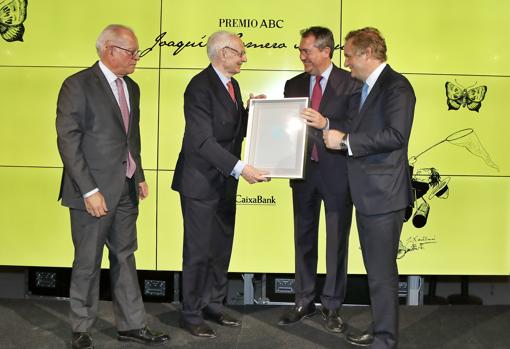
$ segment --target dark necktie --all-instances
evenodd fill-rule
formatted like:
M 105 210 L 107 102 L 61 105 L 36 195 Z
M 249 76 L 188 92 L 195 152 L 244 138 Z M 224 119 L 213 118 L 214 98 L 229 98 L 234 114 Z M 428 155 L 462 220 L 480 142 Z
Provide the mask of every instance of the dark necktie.
M 322 97 L 322 89 L 320 83 L 322 76 L 318 75 L 316 78 L 315 84 L 312 91 L 311 104 L 312 109 L 318 111 Z M 312 150 L 311 157 L 312 160 L 317 162 L 319 161 L 318 150 L 316 143 L 314 142 L 312 146 Z
M 129 127 L 129 111 L 125 94 L 123 86 L 122 79 L 118 78 L 115 81 L 117 88 L 119 99 L 119 105 L 121 112 L 123 120 L 124 127 L 127 134 Z M 136 168 L 136 164 L 128 148 L 128 155 L 126 173 L 126 177 L 132 178 Z

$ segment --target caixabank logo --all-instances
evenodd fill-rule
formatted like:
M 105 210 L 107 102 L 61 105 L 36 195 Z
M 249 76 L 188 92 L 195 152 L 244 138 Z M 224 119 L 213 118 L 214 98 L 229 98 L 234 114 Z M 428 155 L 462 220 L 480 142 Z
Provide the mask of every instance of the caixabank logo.
M 277 201 L 275 196 L 273 195 L 247 195 L 237 194 L 236 199 L 237 206 L 238 205 L 246 205 L 269 206 L 275 206 L 277 205 Z

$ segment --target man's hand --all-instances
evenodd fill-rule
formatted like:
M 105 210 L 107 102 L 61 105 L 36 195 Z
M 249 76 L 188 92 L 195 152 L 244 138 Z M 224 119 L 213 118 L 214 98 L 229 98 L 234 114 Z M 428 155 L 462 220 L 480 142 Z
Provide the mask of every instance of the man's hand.
M 265 176 L 269 173 L 265 171 L 260 171 L 252 166 L 250 165 L 245 165 L 241 175 L 248 183 L 253 184 L 259 182 L 266 182 L 270 180 L 271 179 Z
M 86 209 L 89 214 L 93 216 L 98 218 L 104 216 L 108 213 L 108 211 L 104 197 L 101 193 L 102 192 L 97 192 L 84 199 Z
M 301 114 L 301 117 L 305 119 L 306 124 L 320 130 L 322 130 L 326 127 L 327 123 L 327 121 L 325 117 L 317 111 L 311 108 L 305 108 Z
M 140 200 L 144 200 L 149 194 L 148 186 L 146 182 L 145 181 L 138 183 L 139 194 L 139 198 Z
M 326 147 L 330 149 L 334 149 L 338 150 L 341 149 L 340 143 L 345 134 L 345 133 L 342 132 L 337 130 L 326 130 L 324 131 L 323 132 L 323 139 Z
M 265 94 L 253 95 L 253 93 L 250 93 L 249 96 L 249 100 L 248 98 L 247 105 L 249 109 L 251 99 L 265 99 L 268 97 Z

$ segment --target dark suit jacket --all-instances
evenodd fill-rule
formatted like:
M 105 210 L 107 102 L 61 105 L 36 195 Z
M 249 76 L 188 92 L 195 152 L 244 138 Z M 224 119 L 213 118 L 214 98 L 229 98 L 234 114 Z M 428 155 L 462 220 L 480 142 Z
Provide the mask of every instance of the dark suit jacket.
M 247 114 L 242 102 L 240 89 L 236 80 L 231 78 L 238 106 L 234 104 L 229 94 L 211 65 L 208 67 L 192 78 L 184 93 L 184 111 L 186 123 L 182 146 L 176 166 L 172 184 L 172 189 L 188 197 L 198 199 L 210 199 L 222 197 L 226 181 L 234 178 L 230 175 L 240 156 L 242 141 L 246 132 Z
M 386 213 L 404 209 L 412 202 L 411 181 L 408 163 L 408 145 L 413 118 L 416 99 L 412 86 L 404 76 L 396 72 L 388 64 L 377 80 L 360 111 L 358 112 L 360 97 L 359 93 L 353 97 L 356 102 L 352 104 L 354 108 L 349 127 L 349 143 L 354 156 L 348 158 L 348 176 L 352 199 L 357 210 L 361 213 L 367 215 L 373 215 Z
M 347 122 L 350 99 L 352 94 L 359 90 L 361 86 L 360 81 L 352 78 L 348 72 L 333 65 L 333 68 L 330 75 L 320 104 L 319 111 L 322 115 L 329 118 L 330 122 L 335 121 L 341 125 Z M 347 174 L 345 154 L 341 154 L 337 151 L 327 149 L 324 144 L 323 140 L 322 131 L 309 126 L 308 131 L 306 162 L 305 166 L 308 166 L 311 158 L 311 150 L 314 142 L 317 147 L 320 167 L 323 179 L 330 190 L 334 192 L 342 192 L 346 190 L 343 185 L 338 184 L 347 182 L 340 179 L 345 178 Z M 302 73 L 287 81 L 285 85 L 284 97 L 310 97 L 310 74 L 306 73 Z M 306 181 L 300 180 L 291 180 L 291 185 L 294 189 L 305 184 Z
M 83 195 L 97 187 L 105 198 L 109 210 L 117 205 L 125 182 L 128 151 L 128 146 L 136 165 L 134 177 L 136 184 L 145 181 L 140 154 L 139 109 L 139 98 L 140 94 L 138 85 L 128 77 L 124 77 L 129 92 L 130 108 L 130 125 L 127 135 L 124 128 L 121 111 L 113 93 L 97 62 L 93 66 L 69 77 L 64 81 L 58 97 L 56 122 L 58 147 L 64 166 L 59 198 L 62 198 L 62 204 L 72 208 L 85 209 Z

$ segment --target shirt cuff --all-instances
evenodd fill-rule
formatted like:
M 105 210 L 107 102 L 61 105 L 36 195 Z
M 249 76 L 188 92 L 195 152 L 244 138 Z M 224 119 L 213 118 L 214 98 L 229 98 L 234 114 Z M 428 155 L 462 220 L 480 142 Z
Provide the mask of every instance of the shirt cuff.
M 230 175 L 236 178 L 237 179 L 239 179 L 239 177 L 244 169 L 245 165 L 241 160 L 238 160 L 238 161 L 235 166 Z
M 345 142 L 343 139 L 342 142 L 345 146 L 348 152 L 348 155 L 351 156 L 353 155 L 349 142 L 349 136 L 351 135 L 347 134 L 346 133 Z
M 325 124 L 324 128 L 320 129 L 323 131 L 326 130 L 329 130 L 330 125 L 329 120 L 329 118 L 325 117 L 326 121 L 326 126 Z
M 99 192 L 99 189 L 97 188 L 94 189 L 84 194 L 83 197 L 85 199 L 89 197 L 98 192 Z

